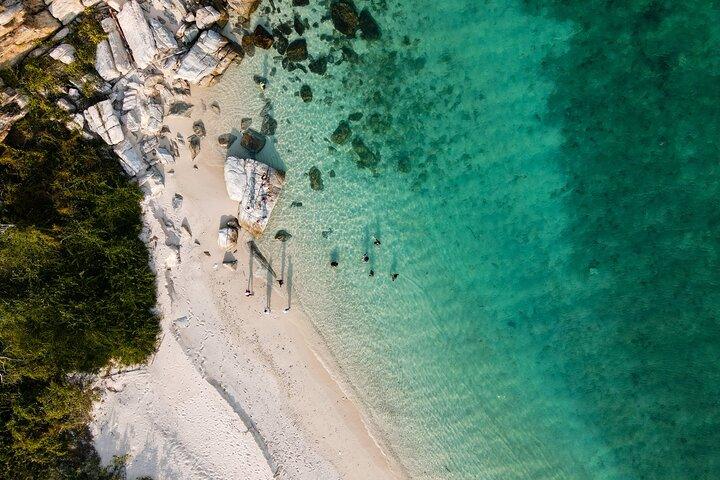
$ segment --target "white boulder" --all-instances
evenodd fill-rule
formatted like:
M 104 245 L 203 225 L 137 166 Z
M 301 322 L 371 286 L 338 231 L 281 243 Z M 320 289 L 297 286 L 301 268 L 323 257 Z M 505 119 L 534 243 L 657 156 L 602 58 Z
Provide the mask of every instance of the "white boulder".
M 198 28 L 202 30 L 209 27 L 221 19 L 222 16 L 221 13 L 211 6 L 206 6 L 198 9 L 195 13 L 195 22 Z
M 53 0 L 48 9 L 52 16 L 59 20 L 63 25 L 67 25 L 69 23 L 78 15 L 82 12 L 85 8 L 80 0 Z
M 162 52 L 167 54 L 175 51 L 178 47 L 177 41 L 174 36 L 160 21 L 155 18 L 150 18 L 150 26 L 152 30 L 157 48 Z
M 272 210 L 276 204 L 284 182 L 284 173 L 257 161 L 252 159 L 242 159 L 231 156 L 226 159 L 224 171 L 227 192 L 230 198 L 240 203 L 238 215 L 239 224 L 255 236 L 261 235 L 265 229 Z
M 187 54 L 182 59 L 176 74 L 178 78 L 186 80 L 191 83 L 198 84 L 206 77 L 214 73 L 221 60 L 228 52 L 225 47 L 228 46 L 228 40 L 215 30 L 208 30 L 203 32 Z
M 140 4 L 135 0 L 130 0 L 122 6 L 122 8 L 117 15 L 117 19 L 126 41 L 132 53 L 133 58 L 140 69 L 144 69 L 148 67 L 154 59 L 157 53 L 157 49 L 154 37 Z
M 75 60 L 75 56 L 76 50 L 71 44 L 63 43 L 53 49 L 49 52 L 49 56 L 54 59 L 59 61 L 65 64 L 70 64 Z
M 104 100 L 92 106 L 85 110 L 84 115 L 89 129 L 99 135 L 104 141 L 110 145 L 116 145 L 124 140 L 124 135 L 117 114 L 113 108 L 110 100 Z
M 95 59 L 95 69 L 102 78 L 107 81 L 113 81 L 121 76 L 120 72 L 115 68 L 115 64 L 108 40 L 103 40 L 97 45 Z
M 101 25 L 103 29 L 107 34 L 107 41 L 109 45 L 113 61 L 114 67 L 121 75 L 125 75 L 131 71 L 133 67 L 129 52 L 126 47 L 116 21 L 112 18 L 108 17 L 101 21 Z
M 136 145 L 125 139 L 124 141 L 115 146 L 114 150 L 120 159 L 121 165 L 129 176 L 135 176 L 142 172 L 146 171 L 148 167 L 147 163 L 144 159 L 142 154 L 139 150 Z
M 218 232 L 218 245 L 220 248 L 227 249 L 233 248 L 237 243 L 239 235 L 238 229 L 234 227 L 230 226 L 225 226 L 227 227 L 220 228 Z

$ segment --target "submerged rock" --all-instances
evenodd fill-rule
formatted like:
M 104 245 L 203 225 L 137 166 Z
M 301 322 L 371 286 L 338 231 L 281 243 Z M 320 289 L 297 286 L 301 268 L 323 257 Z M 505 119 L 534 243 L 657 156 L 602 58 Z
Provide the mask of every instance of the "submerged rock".
M 314 165 L 309 171 L 310 185 L 312 190 L 321 191 L 324 187 L 322 179 L 321 171 Z
M 273 36 L 270 32 L 261 25 L 257 25 L 254 31 L 253 38 L 253 42 L 254 46 L 264 49 L 268 49 L 272 47 L 274 41 Z
M 299 93 L 302 100 L 307 103 L 308 102 L 312 101 L 313 97 L 313 94 L 311 88 L 306 84 L 301 86 L 300 91 Z
M 337 0 L 332 2 L 330 7 L 331 13 L 331 18 L 335 29 L 349 37 L 354 37 L 359 25 L 359 16 L 356 8 L 352 0 Z
M 242 159 L 231 156 L 226 159 L 224 171 L 226 186 L 229 197 L 233 200 L 240 202 L 238 220 L 240 225 L 256 237 L 262 234 L 266 227 L 271 213 L 278 199 L 285 177 L 284 173 L 255 160 L 249 159 Z
M 355 152 L 358 158 L 355 162 L 359 168 L 364 168 L 373 169 L 378 165 L 379 161 L 378 155 L 367 147 L 361 137 L 355 137 L 352 142 L 353 151 Z
M 358 121 L 362 119 L 363 115 L 363 113 L 361 112 L 352 112 L 348 117 L 349 120 L 352 121 Z
M 331 140 L 337 144 L 345 144 L 350 136 L 351 132 L 350 126 L 348 122 L 343 120 L 341 121 L 336 129 L 331 136 Z
M 240 142 L 241 146 L 247 150 L 252 153 L 257 153 L 261 151 L 264 147 L 266 143 L 266 138 L 261 134 L 251 129 L 247 129 L 243 134 Z
M 359 26 L 361 33 L 361 38 L 365 40 L 371 41 L 380 39 L 381 37 L 380 27 L 374 19 L 367 8 L 362 10 L 359 17 Z
M 288 39 L 282 33 L 278 33 L 275 40 L 274 45 L 275 49 L 280 55 L 284 55 L 286 53 L 289 43 Z
M 277 122 L 274 118 L 268 115 L 263 119 L 263 123 L 261 127 L 261 133 L 265 135 L 275 135 L 277 127 Z
M 292 236 L 287 230 L 282 229 L 277 231 L 274 237 L 277 240 L 286 241 L 293 237 Z
M 319 75 L 324 75 L 327 70 L 327 57 L 323 56 L 311 61 L 308 66 L 308 68 L 310 71 Z
M 300 62 L 306 60 L 308 56 L 307 45 L 306 40 L 301 38 L 295 40 L 288 45 L 285 55 L 286 59 L 291 62 Z

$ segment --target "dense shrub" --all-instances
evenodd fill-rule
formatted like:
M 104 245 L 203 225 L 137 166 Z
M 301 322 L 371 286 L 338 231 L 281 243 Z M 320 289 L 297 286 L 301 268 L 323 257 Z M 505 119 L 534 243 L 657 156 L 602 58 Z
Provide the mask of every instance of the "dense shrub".
M 119 477 L 120 465 L 102 469 L 87 428 L 94 394 L 83 374 L 98 372 L 110 363 L 133 364 L 144 361 L 154 349 L 160 326 L 154 312 L 155 284 L 146 247 L 139 238 L 141 230 L 140 189 L 126 179 L 111 151 L 99 141 L 88 141 L 78 132 L 68 131 L 61 122 L 62 114 L 36 93 L 55 89 L 71 76 L 81 74 L 90 60 L 82 48 L 78 48 L 78 63 L 72 71 L 53 63 L 47 71 L 42 59 L 36 59 L 9 74 L 23 89 L 35 94 L 29 114 L 15 125 L 4 142 L 0 144 L 0 223 L 13 225 L 0 233 L 0 479 L 107 479 Z M 95 21 L 83 20 L 70 38 L 77 35 L 88 36 L 91 47 L 101 34 Z

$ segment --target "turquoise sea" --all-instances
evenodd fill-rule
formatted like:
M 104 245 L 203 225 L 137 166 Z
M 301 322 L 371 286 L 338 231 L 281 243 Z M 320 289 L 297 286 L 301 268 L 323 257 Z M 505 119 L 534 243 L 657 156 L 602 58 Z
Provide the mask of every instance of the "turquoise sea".
M 245 62 L 267 78 L 268 110 L 277 121 L 277 152 L 288 169 L 288 181 L 261 247 L 278 261 L 281 246 L 271 236 L 280 227 L 293 233 L 287 246 L 293 293 L 326 340 L 373 422 L 415 479 L 720 479 L 720 2 L 714 1 L 356 0 L 357 9 L 368 8 L 383 32 L 380 40 L 347 39 L 332 29 L 327 2 L 311 0 L 309 6 L 293 7 L 290 0 L 263 3 L 270 26 L 298 16 L 311 57 L 329 59 L 325 75 L 283 68 L 277 52 L 259 50 Z M 330 141 L 334 129 L 345 119 L 353 133 L 343 146 Z M 321 171 L 324 189 L 311 191 L 308 173 L 313 165 Z M 297 95 L 304 83 L 312 89 L 313 99 L 306 103 Z M 360 158 L 359 138 L 371 153 Z

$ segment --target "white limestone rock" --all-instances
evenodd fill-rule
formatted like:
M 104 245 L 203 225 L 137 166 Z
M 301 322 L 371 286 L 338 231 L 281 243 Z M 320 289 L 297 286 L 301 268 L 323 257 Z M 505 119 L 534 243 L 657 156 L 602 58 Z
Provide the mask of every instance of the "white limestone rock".
M 202 30 L 206 29 L 221 19 L 222 15 L 221 13 L 211 6 L 206 6 L 198 9 L 195 13 L 195 22 L 198 28 Z
M 136 145 L 125 139 L 124 141 L 115 146 L 114 150 L 120 159 L 121 166 L 129 176 L 137 176 L 138 174 L 147 171 L 148 165 Z
M 232 49 L 229 45 L 228 40 L 215 30 L 208 30 L 202 32 L 197 41 L 186 55 L 182 59 L 179 67 L 176 73 L 177 78 L 184 79 L 191 83 L 198 84 L 204 79 L 209 76 L 219 74 L 218 68 L 225 57 L 231 54 Z
M 107 81 L 112 81 L 122 76 L 116 68 L 108 40 L 102 40 L 97 46 L 95 60 L 95 69 L 102 78 Z
M 63 25 L 67 25 L 69 23 L 78 15 L 82 12 L 85 8 L 80 0 L 54 0 L 49 5 L 48 9 L 52 16 L 59 20 Z
M 142 85 L 135 83 L 128 83 L 124 94 L 122 110 L 126 113 L 123 116 L 123 123 L 130 132 L 141 132 L 148 135 L 155 135 L 159 133 L 162 126 L 163 116 L 163 109 L 159 98 L 149 95 L 146 88 Z
M 117 12 L 119 12 L 122 8 L 125 3 L 125 0 L 106 0 L 107 5 L 111 8 Z
M 227 250 L 233 248 L 237 243 L 239 235 L 238 229 L 234 227 L 230 226 L 225 226 L 227 227 L 220 228 L 218 232 L 218 245 L 219 247 Z
M 164 189 L 164 180 L 161 174 L 152 168 L 151 171 L 148 173 L 141 175 L 138 180 L 138 184 L 146 195 L 151 196 L 156 196 L 161 193 Z
M 177 41 L 174 36 L 160 21 L 155 18 L 150 18 L 150 24 L 158 50 L 166 54 L 176 51 L 178 47 Z
M 285 174 L 253 159 L 241 159 L 230 155 L 225 162 L 224 173 L 227 192 L 231 199 L 240 202 L 238 217 L 240 225 L 256 237 L 262 234 L 266 227 L 272 210 L 276 204 L 284 182 Z
M 84 115 L 90 130 L 98 134 L 104 141 L 110 145 L 116 145 L 124 140 L 124 134 L 117 114 L 113 108 L 110 100 L 104 100 L 85 110 Z
M 160 147 L 155 150 L 155 156 L 158 163 L 165 165 L 170 164 L 175 162 L 174 156 L 166 148 Z
M 67 112 L 71 112 L 75 111 L 76 108 L 74 104 L 67 99 L 65 98 L 59 98 L 56 103 L 58 107 Z
M 50 51 L 49 56 L 54 59 L 59 61 L 65 64 L 70 64 L 75 60 L 75 56 L 76 50 L 72 45 L 65 43 L 59 45 Z
M 117 15 L 117 19 L 136 64 L 140 69 L 144 69 L 148 67 L 158 53 L 154 37 L 140 4 L 135 0 L 130 0 L 122 6 L 122 8 Z
M 113 61 L 114 67 L 121 75 L 127 75 L 133 68 L 132 62 L 128 51 L 126 47 L 117 23 L 113 18 L 106 18 L 101 21 L 101 26 L 108 36 L 107 41 L 109 45 Z
M 19 1 L 13 5 L 5 6 L 3 4 L 4 8 L 0 13 L 0 26 L 4 26 L 12 22 L 15 18 L 19 18 L 24 12 L 23 4 Z

